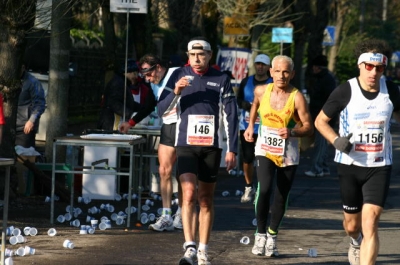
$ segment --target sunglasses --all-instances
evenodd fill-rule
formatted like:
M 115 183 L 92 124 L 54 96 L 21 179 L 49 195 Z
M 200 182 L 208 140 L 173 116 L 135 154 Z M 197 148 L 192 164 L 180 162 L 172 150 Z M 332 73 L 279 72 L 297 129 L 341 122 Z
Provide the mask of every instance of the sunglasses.
M 372 71 L 375 67 L 376 69 L 376 71 L 380 73 L 382 73 L 385 69 L 385 65 L 376 65 L 363 62 L 365 66 L 365 69 L 368 71 Z
M 150 76 L 155 69 L 156 65 L 156 64 L 148 68 L 142 68 L 141 73 L 143 74 L 141 75 Z

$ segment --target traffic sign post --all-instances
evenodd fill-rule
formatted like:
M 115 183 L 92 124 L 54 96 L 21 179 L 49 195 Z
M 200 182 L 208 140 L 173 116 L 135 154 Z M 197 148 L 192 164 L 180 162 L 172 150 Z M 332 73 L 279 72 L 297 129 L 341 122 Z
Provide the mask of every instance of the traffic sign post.
M 324 35 L 322 45 L 325 46 L 331 46 L 335 45 L 335 26 L 327 26 L 324 31 Z
M 293 28 L 273 28 L 272 31 L 272 42 L 275 43 L 280 43 L 281 45 L 280 53 L 282 56 L 283 48 L 283 43 L 292 43 L 293 41 Z
M 129 30 L 128 32 L 129 24 L 129 13 L 143 13 L 147 14 L 147 0 L 110 0 L 110 12 L 119 13 L 127 13 L 127 23 L 126 28 L 127 32 L 126 35 L 125 68 L 125 75 L 126 77 L 127 72 L 127 68 L 128 46 L 128 40 Z M 124 107 L 122 120 L 124 123 L 125 119 L 126 113 L 125 114 L 126 104 L 126 95 L 127 83 L 127 79 L 125 78 L 124 89 L 125 93 L 124 94 Z
M 110 0 L 110 12 L 123 13 L 143 13 L 147 14 L 147 0 Z

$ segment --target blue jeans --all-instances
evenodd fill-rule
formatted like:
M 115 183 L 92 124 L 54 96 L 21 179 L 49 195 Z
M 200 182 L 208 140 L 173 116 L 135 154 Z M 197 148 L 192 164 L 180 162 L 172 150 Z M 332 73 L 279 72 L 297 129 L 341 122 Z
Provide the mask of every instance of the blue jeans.
M 322 173 L 322 172 L 326 173 L 330 172 L 329 166 L 327 162 L 328 156 L 328 143 L 326 139 L 322 136 L 318 130 L 315 130 L 315 136 L 313 152 L 313 156 L 312 160 L 313 164 L 310 170 L 315 173 L 318 174 Z

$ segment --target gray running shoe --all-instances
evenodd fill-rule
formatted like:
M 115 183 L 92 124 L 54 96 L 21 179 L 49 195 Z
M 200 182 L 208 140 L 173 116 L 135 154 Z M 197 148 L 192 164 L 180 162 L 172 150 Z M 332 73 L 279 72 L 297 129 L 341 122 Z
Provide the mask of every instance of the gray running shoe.
M 149 225 L 149 227 L 148 227 L 150 230 L 162 232 L 163 230 L 170 231 L 174 230 L 173 221 L 171 217 L 164 215 L 162 215 L 157 219 L 156 223 Z
M 257 233 L 255 236 L 255 240 L 254 245 L 252 249 L 252 253 L 255 255 L 259 255 L 260 256 L 265 254 L 266 236 L 265 234 L 261 234 Z
M 277 237 L 278 236 L 274 235 L 267 234 L 267 239 L 265 247 L 265 256 L 271 257 L 275 257 L 279 256 L 279 252 L 278 251 L 276 241 Z
M 198 250 L 197 253 L 197 255 L 198 265 L 211 265 L 211 264 L 208 259 L 208 255 L 206 251 L 202 250 Z
M 197 265 L 197 252 L 195 248 L 190 247 L 186 249 L 184 256 L 180 259 L 179 264 L 180 265 Z
M 348 253 L 348 258 L 350 265 L 359 265 L 360 263 L 360 246 L 354 245 L 351 242 L 350 245 Z

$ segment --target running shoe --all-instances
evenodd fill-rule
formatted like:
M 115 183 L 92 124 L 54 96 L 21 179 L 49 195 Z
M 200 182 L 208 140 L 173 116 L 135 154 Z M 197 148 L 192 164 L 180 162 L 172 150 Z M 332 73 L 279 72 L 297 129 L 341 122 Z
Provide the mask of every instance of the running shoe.
M 173 217 L 173 224 L 174 228 L 182 230 L 183 229 L 182 218 L 180 213 L 176 213 Z
M 193 265 L 197 264 L 197 252 L 195 248 L 191 247 L 190 247 L 186 249 L 184 256 L 180 259 L 179 264 L 180 265 Z
M 246 203 L 251 201 L 254 194 L 254 191 L 252 187 L 245 187 L 244 193 L 243 194 L 241 198 L 241 203 Z
M 265 256 L 271 257 L 275 257 L 279 256 L 279 252 L 278 251 L 276 241 L 277 237 L 278 236 L 274 235 L 267 234 L 267 238 L 265 248 Z
M 359 265 L 360 263 L 360 246 L 354 245 L 351 242 L 350 245 L 348 253 L 348 258 L 350 265 Z
M 265 234 L 261 234 L 257 233 L 255 236 L 255 240 L 254 245 L 252 249 L 252 253 L 255 255 L 259 255 L 260 256 L 265 254 L 266 237 Z
M 197 253 L 197 257 L 198 265 L 211 265 L 211 264 L 208 259 L 208 255 L 206 251 L 204 250 L 198 250 Z
M 309 170 L 311 171 L 308 171 L 304 172 L 305 175 L 309 177 L 323 177 L 324 175 L 324 173 L 323 172 L 319 173 L 317 173 L 313 171 Z
M 330 171 L 323 171 L 323 176 L 330 176 Z
M 163 230 L 170 231 L 174 230 L 173 221 L 171 217 L 170 216 L 162 215 L 161 215 L 154 224 L 149 225 L 149 227 L 148 227 L 150 230 L 162 232 Z

